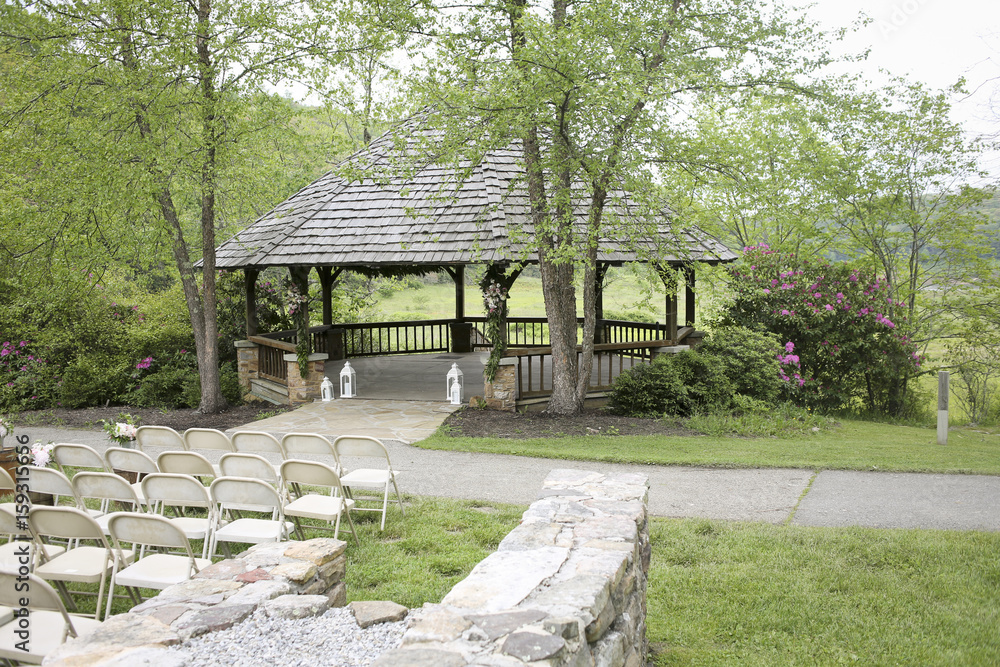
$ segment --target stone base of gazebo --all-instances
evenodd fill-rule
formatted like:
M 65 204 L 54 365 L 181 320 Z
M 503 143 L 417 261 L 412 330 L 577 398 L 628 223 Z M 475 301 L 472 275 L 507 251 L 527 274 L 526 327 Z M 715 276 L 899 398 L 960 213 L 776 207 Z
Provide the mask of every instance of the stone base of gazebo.
M 316 353 L 309 355 L 307 373 L 304 378 L 300 371 L 297 354 L 279 351 L 277 355 L 268 353 L 274 351 L 250 341 L 237 341 L 235 345 L 238 353 L 238 374 L 240 384 L 247 396 L 251 396 L 281 405 L 299 405 L 311 402 L 321 397 L 321 387 L 328 357 L 327 353 Z

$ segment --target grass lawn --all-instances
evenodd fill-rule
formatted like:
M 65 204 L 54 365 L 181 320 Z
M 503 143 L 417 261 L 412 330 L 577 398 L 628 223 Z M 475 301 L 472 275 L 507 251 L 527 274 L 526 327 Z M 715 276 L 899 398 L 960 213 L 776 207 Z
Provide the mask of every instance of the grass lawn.
M 1000 535 L 991 533 L 909 530 L 836 529 L 688 520 L 655 520 L 650 523 L 653 549 L 648 592 L 648 635 L 655 665 L 788 665 L 853 663 L 867 665 L 1000 665 L 1000 604 Z
M 591 436 L 520 440 L 514 439 L 453 437 L 442 431 L 416 445 L 431 449 L 497 453 L 563 459 L 649 464 L 727 467 L 831 469 L 990 474 L 1000 474 L 1000 434 L 973 429 L 960 429 L 950 432 L 948 446 L 937 446 L 935 429 L 848 420 L 842 420 L 838 425 L 821 428 L 818 433 L 807 432 L 793 437 L 775 438 L 619 436 Z

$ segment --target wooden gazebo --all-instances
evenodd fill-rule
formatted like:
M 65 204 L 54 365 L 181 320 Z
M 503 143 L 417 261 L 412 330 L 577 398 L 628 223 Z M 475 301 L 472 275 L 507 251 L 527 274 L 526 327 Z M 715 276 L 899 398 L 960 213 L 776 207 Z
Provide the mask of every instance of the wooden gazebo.
M 482 319 L 465 315 L 464 274 L 466 265 L 487 264 L 500 277 L 504 268 L 537 261 L 520 239 L 531 238 L 530 218 L 518 146 L 491 152 L 470 169 L 458 170 L 428 161 L 408 160 L 409 170 L 400 171 L 400 155 L 412 155 L 416 141 L 401 142 L 397 139 L 428 132 L 418 119 L 409 119 L 352 156 L 336 170 L 311 183 L 216 249 L 217 268 L 245 271 L 247 340 L 240 343 L 240 374 L 246 390 L 277 403 L 300 403 L 318 396 L 324 361 L 374 355 L 432 352 L 467 352 L 493 345 L 480 334 Z M 695 264 L 714 264 L 737 259 L 729 249 L 697 228 L 673 229 L 667 213 L 654 223 L 655 233 L 637 241 L 602 240 L 599 253 L 597 351 L 618 355 L 645 359 L 656 348 L 681 344 L 694 332 Z M 455 319 L 353 324 L 333 323 L 330 295 L 343 270 L 391 273 L 446 271 L 455 282 Z M 322 325 L 310 327 L 311 367 L 306 379 L 299 376 L 295 355 L 297 332 L 258 332 L 255 291 L 258 273 L 266 267 L 287 267 L 293 281 L 304 289 L 311 271 L 316 270 L 322 290 Z M 604 320 L 600 293 L 606 268 L 639 261 L 656 263 L 667 283 L 665 323 L 653 324 Z M 508 355 L 528 364 L 538 355 L 536 368 L 544 368 L 548 331 L 544 318 L 509 318 L 507 324 Z M 543 372 L 538 370 L 536 387 L 530 369 L 520 377 L 516 400 L 546 395 Z M 679 287 L 670 277 L 679 269 L 684 273 L 685 323 L 677 320 Z M 612 370 L 603 380 L 599 370 L 596 391 L 611 383 Z M 517 273 L 505 277 L 511 284 Z

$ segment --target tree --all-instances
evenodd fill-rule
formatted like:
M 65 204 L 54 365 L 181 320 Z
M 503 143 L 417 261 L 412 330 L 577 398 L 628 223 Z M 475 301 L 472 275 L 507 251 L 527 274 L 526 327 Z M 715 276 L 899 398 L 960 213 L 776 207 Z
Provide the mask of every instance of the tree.
M 991 196 L 991 189 L 975 185 L 987 176 L 978 165 L 985 144 L 967 139 L 962 127 L 949 119 L 949 92 L 932 92 L 922 86 L 898 79 L 884 89 L 861 91 L 853 81 L 838 92 L 836 107 L 829 116 L 828 132 L 838 153 L 836 169 L 828 172 L 822 187 L 833 195 L 836 205 L 831 223 L 838 238 L 837 249 L 844 255 L 862 260 L 886 280 L 890 302 L 886 316 L 904 315 L 923 343 L 947 334 L 952 318 L 942 317 L 954 304 L 955 296 L 977 291 L 982 279 L 990 273 L 991 237 L 979 205 Z
M 5 172 L 16 187 L 8 193 L 15 221 L 29 221 L 50 238 L 75 242 L 99 232 L 99 243 L 114 244 L 129 238 L 137 249 L 163 234 L 180 278 L 195 337 L 201 390 L 200 411 L 215 412 L 225 405 L 220 392 L 215 257 L 216 234 L 230 224 L 254 217 L 251 192 L 260 179 L 260 164 L 270 161 L 274 138 L 290 126 L 295 108 L 271 92 L 278 83 L 298 78 L 325 79 L 328 67 L 357 45 L 364 29 L 344 29 L 365 20 L 359 4 L 316 0 L 265 4 L 251 0 L 196 0 L 184 3 L 166 1 L 22 2 L 4 5 L 1 125 Z M 201 255 L 200 282 L 195 260 Z M 26 241 L 19 252 L 31 250 Z
M 746 91 L 799 90 L 805 74 L 828 58 L 812 26 L 779 6 L 770 15 L 752 3 L 735 0 L 612 0 L 508 1 L 475 3 L 460 15 L 448 15 L 427 69 L 422 99 L 433 107 L 446 138 L 438 145 L 452 146 L 457 158 L 475 159 L 491 148 L 520 144 L 531 215 L 522 240 L 538 255 L 553 357 L 553 392 L 547 410 L 566 415 L 581 410 L 592 365 L 599 238 L 637 239 L 647 237 L 665 208 L 657 187 L 679 170 L 698 169 L 703 162 L 690 140 L 695 127 L 687 118 L 700 95 L 737 105 Z M 573 278 L 575 266 L 582 266 L 584 298 L 583 355 L 577 364 L 577 316 Z

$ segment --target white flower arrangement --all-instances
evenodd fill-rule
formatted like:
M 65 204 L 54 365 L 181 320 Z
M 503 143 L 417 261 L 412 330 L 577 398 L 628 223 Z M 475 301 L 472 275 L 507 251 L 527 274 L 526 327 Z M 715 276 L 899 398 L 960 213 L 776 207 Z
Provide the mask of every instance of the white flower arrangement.
M 45 467 L 51 462 L 52 458 L 51 453 L 53 449 L 54 445 L 50 443 L 50 444 L 43 445 L 39 442 L 35 442 L 31 447 L 30 451 L 33 461 L 33 465 L 37 467 Z
M 0 416 L 0 441 L 8 435 L 12 433 L 13 429 L 13 424 L 8 420 Z

